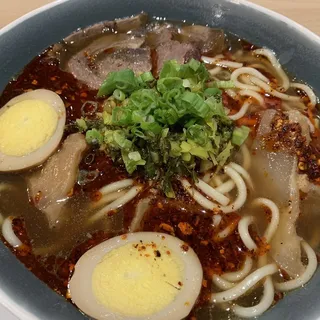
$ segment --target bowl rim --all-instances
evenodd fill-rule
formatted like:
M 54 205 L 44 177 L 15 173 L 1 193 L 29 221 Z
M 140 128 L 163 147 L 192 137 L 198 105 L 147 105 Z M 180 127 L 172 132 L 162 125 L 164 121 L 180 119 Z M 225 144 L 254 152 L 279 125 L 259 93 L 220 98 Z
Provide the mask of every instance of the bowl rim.
M 279 13 L 272 10 L 246 0 L 220 0 L 229 3 L 230 3 L 251 8 L 275 19 L 283 22 L 287 25 L 295 30 L 295 31 L 303 33 L 308 39 L 317 42 L 320 46 L 320 35 L 318 35 L 306 27 L 291 19 Z M 19 319 L 24 320 L 41 320 L 35 314 L 31 313 L 26 309 L 22 307 L 16 302 L 0 287 L 0 305 L 4 306 L 6 309 Z M 16 19 L 0 29 L 0 37 L 6 33 L 9 32 L 17 26 L 31 18 L 40 14 L 50 9 L 61 5 L 71 0 L 53 0 L 53 2 L 42 6 L 31 11 L 27 13 Z
M 238 5 L 242 5 L 253 9 L 261 12 L 278 20 L 282 21 L 297 31 L 302 32 L 305 36 L 311 40 L 315 41 L 320 44 L 320 36 L 306 27 L 291 19 L 282 14 L 254 3 L 247 0 L 220 0 L 226 2 Z M 27 20 L 37 15 L 54 7 L 59 6 L 71 0 L 53 0 L 53 2 L 42 6 L 31 11 L 27 13 L 16 19 L 0 29 L 0 36 L 8 32 L 15 27 Z

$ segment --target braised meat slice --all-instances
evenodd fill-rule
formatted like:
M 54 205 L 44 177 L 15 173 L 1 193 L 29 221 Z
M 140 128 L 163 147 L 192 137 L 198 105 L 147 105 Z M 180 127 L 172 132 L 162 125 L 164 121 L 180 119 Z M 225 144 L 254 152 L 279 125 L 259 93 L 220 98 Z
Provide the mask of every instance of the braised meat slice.
M 37 208 L 46 214 L 50 227 L 53 227 L 60 219 L 67 200 L 76 182 L 78 173 L 78 167 L 82 159 L 83 153 L 88 148 L 84 137 L 80 132 L 67 137 L 63 144 L 61 149 L 52 156 L 44 165 L 41 170 L 39 170 L 31 174 L 28 178 L 28 190 L 30 198 Z

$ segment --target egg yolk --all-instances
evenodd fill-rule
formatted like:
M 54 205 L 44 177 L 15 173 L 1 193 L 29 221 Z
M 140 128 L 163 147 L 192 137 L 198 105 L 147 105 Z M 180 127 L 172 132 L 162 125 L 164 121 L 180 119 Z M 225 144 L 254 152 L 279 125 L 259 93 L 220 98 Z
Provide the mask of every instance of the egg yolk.
M 38 149 L 48 141 L 55 132 L 58 122 L 58 116 L 54 109 L 48 104 L 40 100 L 25 100 L 9 107 L 0 117 L 0 151 L 6 155 L 15 156 L 24 156 Z
M 130 243 L 116 249 L 112 250 L 104 256 L 102 260 L 95 268 L 92 277 L 92 286 L 93 292 L 99 302 L 104 305 L 107 309 L 124 315 L 136 317 L 150 315 L 160 311 L 170 304 L 178 294 L 181 289 L 184 269 L 182 260 L 165 246 L 160 247 L 153 243 Z

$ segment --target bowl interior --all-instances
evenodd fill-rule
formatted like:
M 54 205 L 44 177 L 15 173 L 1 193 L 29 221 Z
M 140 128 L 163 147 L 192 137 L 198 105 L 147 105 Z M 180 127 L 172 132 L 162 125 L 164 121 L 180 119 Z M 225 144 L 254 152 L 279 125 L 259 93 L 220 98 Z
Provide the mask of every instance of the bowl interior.
M 0 91 L 2 91 L 9 80 L 16 74 L 34 57 L 51 44 L 58 41 L 79 27 L 83 27 L 100 21 L 123 17 L 145 11 L 151 16 L 165 18 L 179 21 L 183 20 L 222 28 L 239 36 L 259 46 L 265 46 L 275 51 L 281 62 L 288 71 L 299 79 L 305 81 L 315 89 L 316 94 L 320 96 L 320 83 L 317 78 L 320 73 L 320 38 L 278 17 L 236 0 L 225 1 L 221 0 L 137 0 L 133 1 L 129 0 L 71 0 L 61 1 L 47 9 L 34 15 L 10 28 L 4 28 L 0 33 L 0 63 L 2 70 L 0 77 Z M 87 319 L 78 310 L 55 293 L 39 280 L 20 263 L 2 243 L 0 243 L 0 287 L 18 304 L 40 319 L 64 320 Z M 270 310 L 258 319 L 316 320 L 320 314 L 320 298 L 316 291 L 320 284 L 320 270 L 306 287 L 291 293 L 278 303 L 276 307 Z

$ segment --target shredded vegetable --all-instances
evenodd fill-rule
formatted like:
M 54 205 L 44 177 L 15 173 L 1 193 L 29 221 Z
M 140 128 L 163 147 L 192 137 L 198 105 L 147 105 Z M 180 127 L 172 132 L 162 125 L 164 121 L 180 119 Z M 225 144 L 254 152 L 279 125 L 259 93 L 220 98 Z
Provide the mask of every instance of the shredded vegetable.
M 180 65 L 174 60 L 165 62 L 157 81 L 149 71 L 136 77 L 132 70 L 125 70 L 110 73 L 99 90 L 98 96 L 108 98 L 104 111 L 98 115 L 99 119 L 94 121 L 84 118 L 76 120 L 80 131 L 86 131 L 86 139 L 89 144 L 98 145 L 100 149 L 104 150 L 116 161 L 121 160 L 130 175 L 137 170 L 143 170 L 146 176 L 151 179 L 159 179 L 163 186 L 163 190 L 168 197 L 175 197 L 171 182 L 176 175 L 188 176 L 196 180 L 196 173 L 202 161 L 209 161 L 216 167 L 221 167 L 228 161 L 234 148 L 241 145 L 249 134 L 247 127 L 235 128 L 233 122 L 227 117 L 222 101 L 222 92 L 217 86 L 208 88 L 209 73 L 203 64 L 193 59 L 189 63 Z M 230 82 L 224 86 L 231 86 Z

